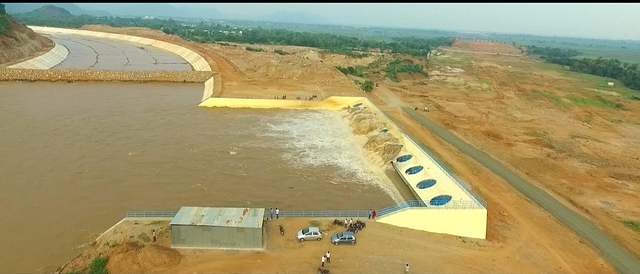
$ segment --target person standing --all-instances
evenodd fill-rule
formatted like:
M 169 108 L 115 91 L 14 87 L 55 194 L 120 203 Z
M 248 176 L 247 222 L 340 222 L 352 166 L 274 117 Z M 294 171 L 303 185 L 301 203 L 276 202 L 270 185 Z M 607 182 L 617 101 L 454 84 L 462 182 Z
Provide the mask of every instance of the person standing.
M 274 209 L 272 208 L 270 208 L 270 218 L 273 219 L 274 217 Z
M 377 216 L 377 212 L 374 210 L 372 213 L 372 219 L 375 220 Z
M 279 219 L 279 211 L 280 213 L 279 208 L 277 208 L 275 209 L 276 219 Z
M 372 209 L 369 209 L 368 214 L 368 219 L 371 219 L 372 217 Z
M 408 262 L 405 266 L 405 274 L 409 274 L 409 272 L 410 268 Z
M 345 218 L 344 223 L 344 227 L 347 228 L 348 226 L 348 220 L 349 219 Z
M 156 242 L 156 230 L 153 230 L 152 233 L 152 242 Z
M 353 220 L 351 217 L 349 221 L 349 226 L 351 227 L 353 224 Z
M 331 255 L 330 251 L 327 251 L 327 253 L 325 255 L 327 263 L 331 263 Z
M 325 265 L 326 259 L 327 259 L 325 255 L 324 254 L 321 260 L 321 267 L 324 267 Z

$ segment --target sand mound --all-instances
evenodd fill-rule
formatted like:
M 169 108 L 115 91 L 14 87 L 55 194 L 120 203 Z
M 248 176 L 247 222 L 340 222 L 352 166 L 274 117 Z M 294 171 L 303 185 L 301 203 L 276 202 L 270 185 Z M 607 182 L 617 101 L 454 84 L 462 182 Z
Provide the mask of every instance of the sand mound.
M 140 273 L 159 268 L 175 266 L 179 264 L 182 257 L 179 252 L 170 248 L 154 245 L 144 245 L 138 242 L 127 242 L 115 249 L 109 257 L 107 268 L 110 273 Z

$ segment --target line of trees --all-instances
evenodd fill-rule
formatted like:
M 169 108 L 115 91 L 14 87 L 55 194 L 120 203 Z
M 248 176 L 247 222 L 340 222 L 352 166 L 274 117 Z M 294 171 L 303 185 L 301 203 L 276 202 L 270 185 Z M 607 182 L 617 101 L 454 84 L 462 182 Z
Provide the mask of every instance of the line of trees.
M 156 19 L 111 17 L 107 16 L 99 17 L 84 15 L 79 16 L 49 11 L 53 8 L 46 6 L 28 13 L 18 14 L 13 16 L 24 24 L 68 28 L 78 28 L 90 24 L 99 24 L 117 27 L 143 27 L 162 31 L 168 34 L 178 35 L 186 40 L 203 43 L 226 42 L 254 44 L 284 45 L 314 47 L 335 53 L 349 55 L 360 58 L 368 55 L 367 51 L 378 50 L 388 53 L 405 54 L 424 58 L 433 49 L 443 46 L 451 46 L 454 42 L 452 38 L 445 37 L 433 38 L 418 38 L 414 37 L 396 38 L 389 42 L 372 39 L 362 39 L 350 36 L 325 33 L 318 33 L 300 32 L 283 29 L 245 28 L 219 24 L 211 24 L 203 22 L 196 24 L 187 23 L 169 19 Z
M 6 35 L 6 34 L 9 30 L 11 26 L 6 14 L 5 5 L 1 3 L 0 4 L 0 35 Z
M 575 50 L 545 47 L 546 48 L 532 46 L 528 46 L 528 54 L 537 55 L 542 59 L 550 63 L 556 64 L 569 67 L 571 71 L 583 73 L 620 80 L 626 86 L 640 92 L 640 65 L 635 63 L 622 62 L 617 59 L 607 59 L 600 57 L 595 59 L 591 58 L 575 58 L 583 53 Z

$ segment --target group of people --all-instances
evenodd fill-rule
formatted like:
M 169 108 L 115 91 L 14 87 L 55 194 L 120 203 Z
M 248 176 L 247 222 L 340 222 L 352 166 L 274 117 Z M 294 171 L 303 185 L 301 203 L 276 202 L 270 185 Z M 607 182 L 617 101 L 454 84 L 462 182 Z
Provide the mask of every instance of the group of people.
M 282 99 L 286 100 L 287 98 L 287 96 L 285 95 L 280 96 L 276 95 L 275 94 L 274 99 Z M 305 100 L 310 100 L 308 101 L 319 98 L 316 96 L 318 95 L 311 95 L 311 96 L 306 98 Z M 300 97 L 296 97 L 297 100 L 302 100 L 302 98 Z
M 274 220 L 274 214 L 276 219 L 279 219 L 279 208 L 275 208 L 275 210 L 272 208 L 270 208 L 270 219 Z
M 331 263 L 331 255 L 330 251 L 328 251 L 322 256 L 321 261 L 321 267 L 325 267 L 325 264 L 330 263 Z M 409 264 L 407 262 L 404 266 L 404 270 L 405 274 L 409 274 L 410 268 Z
M 331 255 L 330 251 L 327 251 L 323 256 L 321 260 L 321 267 L 325 267 L 325 263 L 331 263 Z
M 375 210 L 369 209 L 368 214 L 368 219 L 372 219 L 375 220 L 377 216 L 377 212 Z

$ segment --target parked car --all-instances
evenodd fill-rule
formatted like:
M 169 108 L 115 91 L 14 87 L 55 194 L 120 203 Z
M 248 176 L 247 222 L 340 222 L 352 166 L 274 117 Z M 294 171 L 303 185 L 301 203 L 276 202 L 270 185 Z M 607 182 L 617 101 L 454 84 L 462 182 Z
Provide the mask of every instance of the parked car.
M 319 241 L 322 240 L 322 234 L 319 227 L 309 227 L 298 231 L 296 238 L 301 242 L 307 240 L 315 240 Z
M 336 234 L 332 237 L 331 242 L 336 245 L 343 244 L 348 244 L 355 245 L 356 243 L 356 237 L 354 233 L 352 232 L 348 231 Z

